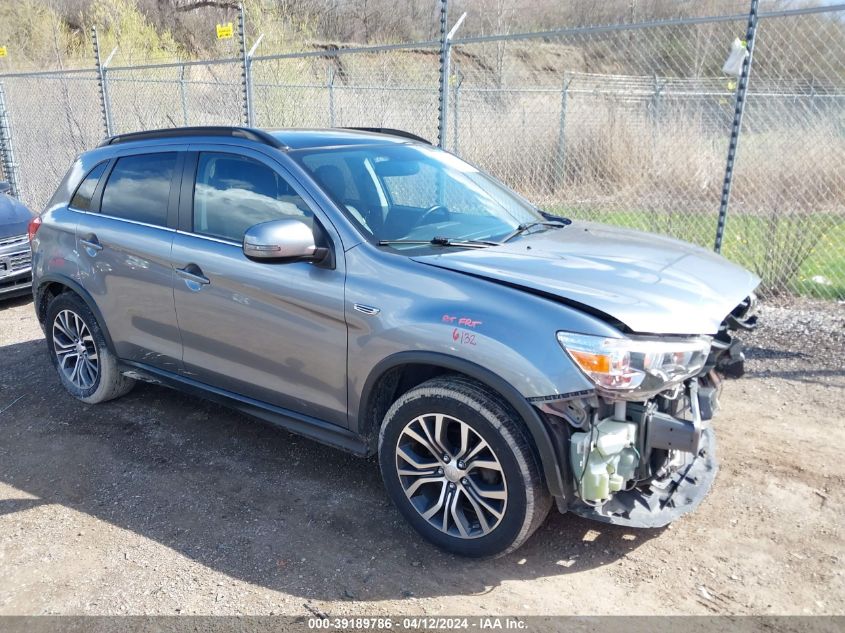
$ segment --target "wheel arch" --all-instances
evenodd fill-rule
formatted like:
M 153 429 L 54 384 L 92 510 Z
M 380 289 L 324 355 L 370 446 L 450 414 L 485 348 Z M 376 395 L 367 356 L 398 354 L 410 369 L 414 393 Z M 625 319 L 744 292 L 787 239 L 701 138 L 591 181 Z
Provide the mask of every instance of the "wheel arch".
M 397 353 L 382 360 L 372 369 L 364 385 L 359 403 L 357 422 L 357 430 L 374 453 L 382 418 L 390 406 L 401 394 L 431 378 L 446 373 L 459 373 L 475 380 L 498 393 L 512 407 L 528 430 L 538 457 L 547 487 L 553 496 L 564 496 L 564 484 L 552 437 L 540 414 L 516 388 L 494 372 L 470 361 L 436 352 L 407 351 Z
M 37 318 L 43 329 L 45 325 L 47 307 L 52 298 L 66 292 L 72 292 L 81 298 L 93 314 L 102 332 L 110 351 L 115 354 L 115 348 L 102 314 L 93 298 L 79 283 L 65 276 L 52 274 L 39 278 L 37 287 L 33 291 L 35 309 Z

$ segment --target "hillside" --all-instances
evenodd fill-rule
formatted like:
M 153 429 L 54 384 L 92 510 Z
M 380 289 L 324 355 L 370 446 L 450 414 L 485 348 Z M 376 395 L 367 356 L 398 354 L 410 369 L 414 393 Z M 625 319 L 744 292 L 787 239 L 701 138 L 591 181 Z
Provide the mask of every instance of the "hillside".
M 109 51 L 119 45 L 121 59 L 130 62 L 160 58 L 207 58 L 236 54 L 233 40 L 217 41 L 215 34 L 215 24 L 237 20 L 237 3 L 226 0 L 18 0 L 0 3 L 0 24 L 4 25 L 0 46 L 5 46 L 9 54 L 0 60 L 0 72 L 17 70 L 86 65 L 92 54 L 89 35 L 92 24 L 98 27 L 102 48 Z M 310 41 L 377 43 L 428 40 L 438 38 L 438 0 L 405 0 L 398 4 L 393 0 L 246 0 L 248 40 L 253 41 L 259 33 L 264 35 L 262 50 L 273 52 L 300 50 Z M 570 26 L 631 22 L 686 16 L 741 14 L 747 12 L 748 0 L 604 0 L 600 3 L 587 0 L 537 0 L 520 4 L 503 0 L 454 0 L 450 1 L 450 25 L 464 10 L 469 14 L 460 33 L 464 36 L 494 33 L 512 33 Z M 791 0 L 762 0 L 761 11 L 810 3 Z M 657 55 L 664 43 L 654 42 Z

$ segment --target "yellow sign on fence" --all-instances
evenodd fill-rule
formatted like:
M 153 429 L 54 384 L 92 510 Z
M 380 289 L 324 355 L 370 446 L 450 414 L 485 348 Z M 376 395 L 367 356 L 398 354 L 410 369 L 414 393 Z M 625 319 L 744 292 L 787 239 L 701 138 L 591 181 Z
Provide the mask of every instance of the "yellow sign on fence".
M 223 24 L 217 24 L 216 29 L 217 39 L 229 39 L 233 37 L 233 24 L 231 22 Z
M 6 46 L 0 46 L 0 58 L 6 57 L 8 53 L 7 48 Z

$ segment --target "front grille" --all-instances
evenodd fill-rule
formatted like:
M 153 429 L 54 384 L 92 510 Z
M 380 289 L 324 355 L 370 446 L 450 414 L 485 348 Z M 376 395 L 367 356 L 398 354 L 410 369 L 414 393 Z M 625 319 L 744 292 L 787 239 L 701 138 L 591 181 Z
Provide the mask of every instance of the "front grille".
M 25 252 L 19 252 L 8 256 L 8 259 L 11 272 L 23 270 L 31 266 L 31 254 L 30 250 Z
M 29 240 L 26 234 L 23 235 L 0 238 L 0 248 L 13 245 L 24 244 Z
M 2 275 L 2 271 L 0 271 L 0 296 L 9 292 L 17 292 L 17 290 L 31 286 L 32 276 L 28 274 L 21 276 L 11 280 L 5 281 Z
M 8 254 L 0 254 L 0 277 L 7 276 L 31 268 L 31 251 L 27 250 L 25 251 L 20 251 Z

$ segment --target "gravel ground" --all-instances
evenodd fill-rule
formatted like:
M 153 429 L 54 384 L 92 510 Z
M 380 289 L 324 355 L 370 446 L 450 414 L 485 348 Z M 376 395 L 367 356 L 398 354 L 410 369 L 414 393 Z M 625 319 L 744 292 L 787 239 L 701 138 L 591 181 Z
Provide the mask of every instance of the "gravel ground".
M 798 302 L 761 306 L 762 328 L 748 337 L 748 376 L 725 385 L 722 412 L 715 424 L 720 444 L 721 471 L 713 490 L 698 511 L 663 530 L 631 531 L 554 513 L 526 545 L 514 554 L 494 561 L 467 561 L 443 554 L 419 540 L 385 498 L 374 461 L 362 461 L 193 398 L 156 386 L 140 385 L 122 400 L 91 407 L 66 396 L 54 375 L 30 302 L 16 299 L 0 307 L 0 614 L 517 614 L 845 614 L 843 531 L 845 508 L 843 452 L 845 448 L 845 306 L 833 304 Z
M 845 302 L 831 302 L 781 299 L 778 303 L 761 306 L 760 317 L 762 326 L 751 335 L 743 337 L 748 345 L 747 355 L 751 361 L 748 366 L 752 375 L 759 377 L 778 377 L 803 382 L 818 382 L 842 387 L 845 362 Z

